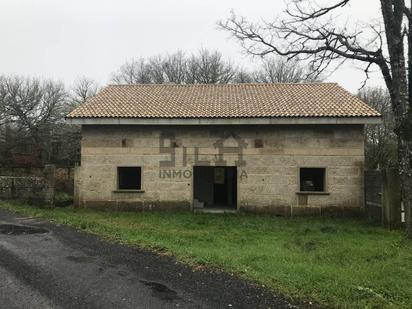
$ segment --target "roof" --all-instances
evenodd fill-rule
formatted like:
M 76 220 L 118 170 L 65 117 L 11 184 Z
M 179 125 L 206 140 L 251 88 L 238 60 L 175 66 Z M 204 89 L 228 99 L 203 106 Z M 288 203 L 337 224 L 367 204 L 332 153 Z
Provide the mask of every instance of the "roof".
M 78 118 L 232 118 L 245 118 L 332 117 L 380 117 L 379 113 L 362 101 L 335 83 L 304 83 L 302 84 L 206 84 L 184 85 L 163 84 L 155 85 L 110 85 L 104 88 L 95 96 L 69 114 L 67 118 L 71 119 Z

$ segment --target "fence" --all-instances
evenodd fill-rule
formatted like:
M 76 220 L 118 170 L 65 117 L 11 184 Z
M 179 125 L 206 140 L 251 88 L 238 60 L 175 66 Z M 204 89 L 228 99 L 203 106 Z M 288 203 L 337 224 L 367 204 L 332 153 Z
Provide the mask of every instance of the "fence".
M 400 180 L 398 171 L 394 169 L 388 169 L 380 171 L 365 171 L 365 209 L 369 220 L 381 224 L 385 227 L 391 229 L 396 229 L 401 227 L 403 219 L 401 197 Z

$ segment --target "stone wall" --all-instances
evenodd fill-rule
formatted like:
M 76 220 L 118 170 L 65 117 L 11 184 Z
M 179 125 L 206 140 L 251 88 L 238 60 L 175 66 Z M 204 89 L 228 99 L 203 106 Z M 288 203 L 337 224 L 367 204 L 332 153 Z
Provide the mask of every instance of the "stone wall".
M 23 177 L 30 176 L 39 177 L 43 176 L 43 167 L 30 167 L 10 166 L 0 166 L 0 176 L 4 176 Z
M 69 194 L 73 194 L 74 178 L 74 167 L 55 167 L 55 190 L 58 192 L 64 192 Z M 44 177 L 44 167 L 31 167 L 9 166 L 0 166 L 0 176 L 25 177 Z
M 49 165 L 44 168 L 41 176 L 0 176 L 0 199 L 5 200 L 9 199 L 16 200 L 23 200 L 23 201 L 35 204 L 41 204 L 47 206 L 52 206 L 54 197 L 54 177 L 55 167 Z
M 75 198 L 77 205 L 102 208 L 135 210 L 150 209 L 191 209 L 193 202 L 193 180 L 192 174 L 194 165 L 222 165 L 219 150 L 227 152 L 222 156 L 228 166 L 238 165 L 238 210 L 273 213 L 283 215 L 308 215 L 328 213 L 351 214 L 363 208 L 364 199 L 363 180 L 364 150 L 363 125 L 298 125 L 294 126 L 280 125 L 276 126 L 100 126 L 82 126 L 82 155 L 81 166 L 77 168 L 75 178 Z M 299 167 L 326 167 L 326 194 L 296 194 L 299 190 Z M 142 166 L 142 192 L 117 192 L 117 166 Z M 236 152 L 239 143 L 245 143 L 241 159 Z M 241 160 L 245 160 L 245 166 L 239 166 Z

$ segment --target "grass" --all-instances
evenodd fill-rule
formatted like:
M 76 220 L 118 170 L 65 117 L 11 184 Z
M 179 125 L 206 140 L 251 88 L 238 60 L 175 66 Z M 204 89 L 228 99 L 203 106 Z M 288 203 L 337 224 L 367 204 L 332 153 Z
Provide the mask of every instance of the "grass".
M 56 207 L 64 207 L 69 206 L 73 204 L 73 196 L 67 193 L 63 192 L 56 192 L 56 193 L 54 197 L 54 202 Z
M 80 209 L 66 208 L 47 209 L 35 208 L 25 205 L 0 202 L 0 207 L 67 225 L 103 236 L 108 239 L 130 245 L 158 250 L 172 254 L 179 260 L 194 265 L 205 265 L 236 273 L 240 276 L 259 283 L 290 297 L 311 300 L 330 307 L 353 308 L 410 308 L 412 304 L 412 242 L 404 238 L 401 232 L 391 232 L 378 227 L 374 227 L 361 220 L 308 218 L 287 218 L 241 215 L 216 215 L 181 213 L 111 213 Z

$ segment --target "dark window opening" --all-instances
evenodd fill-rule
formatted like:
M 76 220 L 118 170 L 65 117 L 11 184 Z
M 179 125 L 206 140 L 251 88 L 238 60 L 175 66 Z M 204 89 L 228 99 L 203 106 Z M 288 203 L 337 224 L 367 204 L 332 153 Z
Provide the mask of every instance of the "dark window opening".
M 118 167 L 118 189 L 121 190 L 140 190 L 141 188 L 141 167 Z
M 325 192 L 325 168 L 301 168 L 300 171 L 300 191 L 319 192 Z

